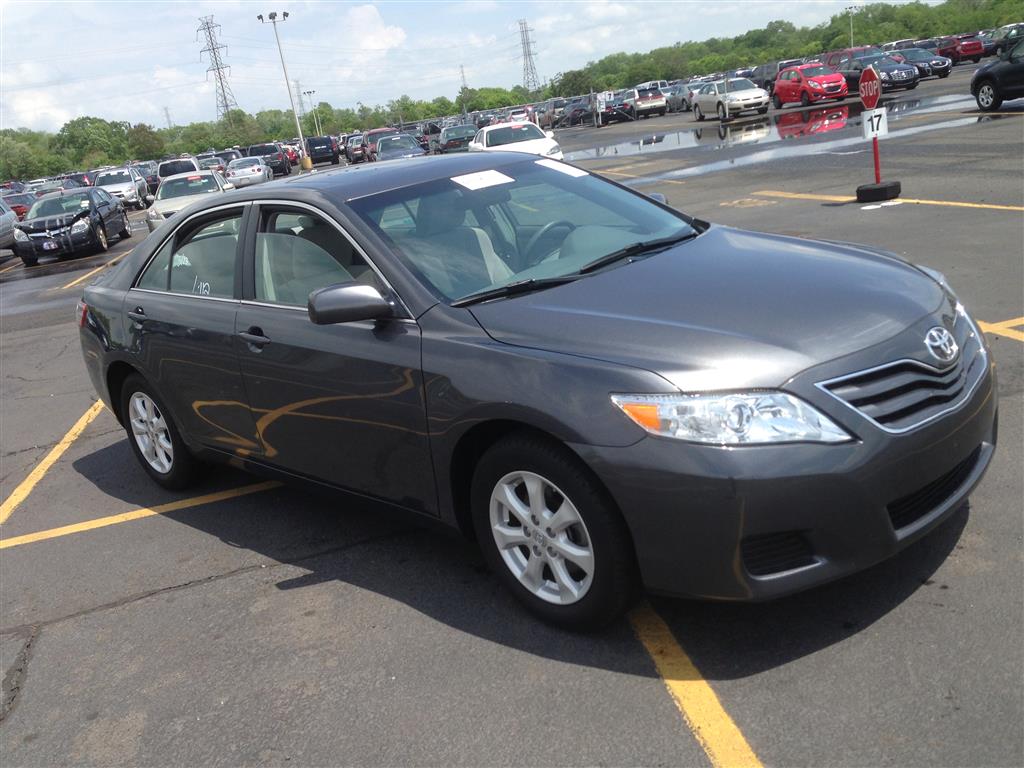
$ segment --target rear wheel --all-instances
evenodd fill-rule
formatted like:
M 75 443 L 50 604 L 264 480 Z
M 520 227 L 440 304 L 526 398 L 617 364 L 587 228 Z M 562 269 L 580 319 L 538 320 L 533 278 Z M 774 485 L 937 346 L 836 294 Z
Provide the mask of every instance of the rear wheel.
M 137 374 L 132 374 L 125 380 L 121 393 L 121 412 L 129 442 L 133 451 L 143 468 L 155 482 L 168 489 L 182 489 L 194 484 L 198 474 L 198 464 L 187 448 L 162 401 L 144 378 Z
M 38 258 L 33 256 L 21 256 L 21 261 L 25 267 L 30 267 L 35 266 L 38 262 Z
M 980 55 L 979 56 L 973 57 L 972 61 L 975 63 L 979 63 L 981 59 Z
M 636 565 L 629 534 L 620 514 L 576 457 L 556 443 L 524 435 L 501 440 L 483 455 L 473 476 L 472 508 L 475 531 L 484 556 L 496 575 L 528 609 L 547 621 L 567 628 L 586 629 L 603 626 L 623 613 L 636 596 Z

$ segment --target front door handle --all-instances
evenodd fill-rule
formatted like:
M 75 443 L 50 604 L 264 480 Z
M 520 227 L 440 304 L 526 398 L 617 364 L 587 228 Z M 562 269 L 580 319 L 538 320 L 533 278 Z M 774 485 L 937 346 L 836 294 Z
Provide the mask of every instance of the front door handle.
M 261 329 L 257 327 L 250 327 L 247 331 L 238 333 L 238 336 L 244 341 L 251 346 L 260 349 L 271 341 L 268 337 L 264 335 Z
M 137 306 L 136 308 L 127 312 L 127 315 L 129 318 L 137 323 L 141 323 L 146 319 L 146 315 L 143 308 L 141 306 Z

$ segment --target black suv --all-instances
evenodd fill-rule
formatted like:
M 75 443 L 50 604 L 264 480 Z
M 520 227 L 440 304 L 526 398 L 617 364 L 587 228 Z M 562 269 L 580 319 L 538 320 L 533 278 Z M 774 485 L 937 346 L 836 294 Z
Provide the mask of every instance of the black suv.
M 331 137 L 327 136 L 306 137 L 306 150 L 310 159 L 313 164 L 330 161 L 333 164 L 339 164 L 340 160 L 340 152 L 336 143 Z
M 264 143 L 250 146 L 247 153 L 248 157 L 262 157 L 265 163 L 270 167 L 275 175 L 291 175 L 291 164 L 283 148 L 278 143 Z
M 971 93 L 975 98 L 979 108 L 984 111 L 992 111 L 998 109 L 1003 101 L 1024 98 L 1024 41 L 1020 41 L 1010 50 L 1003 51 L 997 60 L 989 63 L 980 68 L 974 73 L 971 83 Z

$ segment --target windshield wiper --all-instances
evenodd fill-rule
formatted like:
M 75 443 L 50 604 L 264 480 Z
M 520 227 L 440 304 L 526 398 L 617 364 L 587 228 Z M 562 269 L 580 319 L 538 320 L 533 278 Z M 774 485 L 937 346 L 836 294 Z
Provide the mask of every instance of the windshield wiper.
M 579 270 L 579 274 L 586 274 L 625 258 L 656 251 L 697 237 L 700 233 L 699 231 L 692 231 L 681 235 L 678 235 L 635 243 L 607 254 L 585 265 Z
M 452 302 L 450 306 L 463 307 L 478 303 L 495 298 L 499 298 L 527 293 L 571 282 L 579 278 L 579 275 L 573 274 L 546 278 L 533 278 L 510 283 L 471 294 Z

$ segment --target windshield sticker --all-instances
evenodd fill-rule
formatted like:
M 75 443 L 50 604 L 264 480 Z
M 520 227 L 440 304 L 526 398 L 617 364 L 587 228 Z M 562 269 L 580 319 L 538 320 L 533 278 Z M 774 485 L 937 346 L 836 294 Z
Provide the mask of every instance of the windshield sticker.
M 535 161 L 537 165 L 558 171 L 569 176 L 576 178 L 589 175 L 587 171 L 550 159 L 543 159 Z
M 451 177 L 451 181 L 470 190 L 477 190 L 502 184 L 513 183 L 514 179 L 504 174 L 494 170 L 488 170 L 480 172 L 453 177 Z

